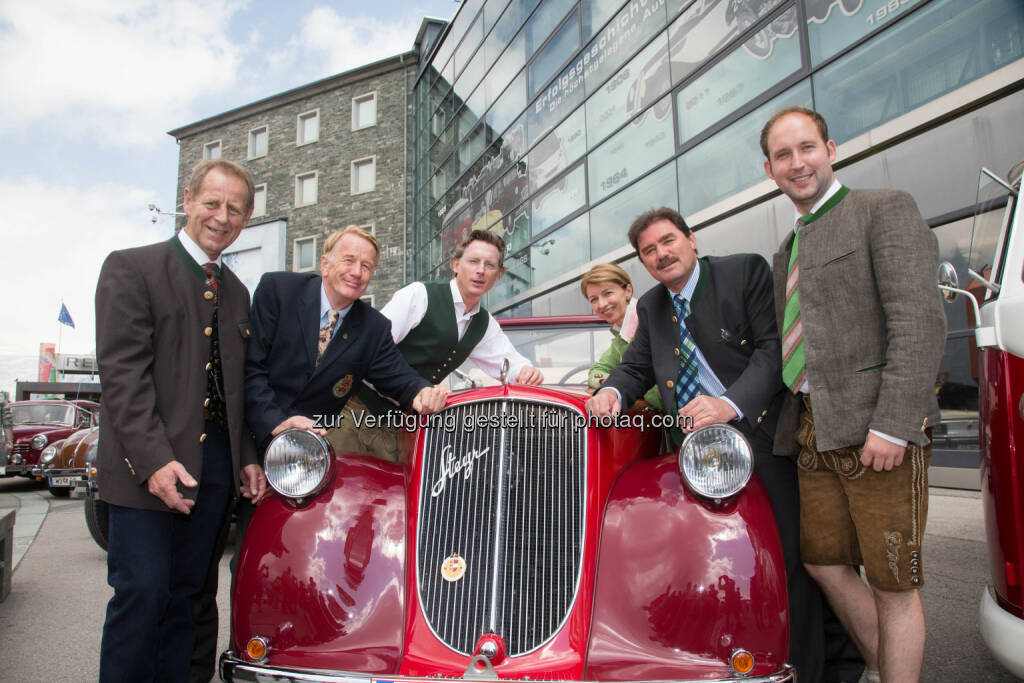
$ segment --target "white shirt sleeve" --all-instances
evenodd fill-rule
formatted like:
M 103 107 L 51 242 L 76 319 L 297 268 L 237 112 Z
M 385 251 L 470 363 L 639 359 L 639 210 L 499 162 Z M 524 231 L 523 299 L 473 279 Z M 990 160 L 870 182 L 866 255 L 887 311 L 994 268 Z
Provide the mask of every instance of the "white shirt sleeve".
M 396 344 L 401 342 L 408 334 L 414 328 L 422 321 L 426 313 L 428 301 L 426 288 L 423 283 L 416 281 L 396 291 L 390 301 L 379 311 L 391 321 L 393 338 Z
M 882 432 L 873 429 L 869 429 L 869 432 L 874 434 L 883 439 L 898 446 L 905 448 L 908 444 L 906 440 L 891 436 Z
M 488 326 L 481 340 L 470 353 L 469 357 L 480 369 L 493 378 L 500 378 L 501 364 L 506 357 L 509 361 L 509 378 L 514 379 L 523 367 L 529 365 L 529 361 L 517 351 L 491 314 L 487 312 L 488 320 Z

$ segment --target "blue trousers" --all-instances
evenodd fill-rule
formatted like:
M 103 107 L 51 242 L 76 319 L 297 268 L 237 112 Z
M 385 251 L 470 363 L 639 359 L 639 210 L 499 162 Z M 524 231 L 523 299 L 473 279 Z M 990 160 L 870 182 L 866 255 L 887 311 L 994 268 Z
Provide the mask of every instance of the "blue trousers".
M 196 502 L 189 515 L 168 511 L 143 510 L 109 505 L 108 582 L 115 594 L 108 603 L 102 638 L 99 679 L 101 683 L 182 682 L 187 680 L 195 639 L 192 605 L 202 590 L 235 486 L 228 435 L 208 422 L 200 484 Z

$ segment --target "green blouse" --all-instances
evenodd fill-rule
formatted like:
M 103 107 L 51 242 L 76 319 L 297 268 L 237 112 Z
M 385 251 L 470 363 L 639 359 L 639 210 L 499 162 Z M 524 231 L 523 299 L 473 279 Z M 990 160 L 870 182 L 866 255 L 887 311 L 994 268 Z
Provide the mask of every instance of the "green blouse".
M 620 363 L 629 342 L 623 339 L 618 330 L 612 328 L 613 339 L 609 347 L 590 370 L 588 374 L 588 385 L 596 391 L 601 387 L 601 383 Z M 662 412 L 663 408 L 658 386 L 653 386 L 644 394 L 643 399 L 656 409 Z M 624 410 L 629 408 L 624 406 Z

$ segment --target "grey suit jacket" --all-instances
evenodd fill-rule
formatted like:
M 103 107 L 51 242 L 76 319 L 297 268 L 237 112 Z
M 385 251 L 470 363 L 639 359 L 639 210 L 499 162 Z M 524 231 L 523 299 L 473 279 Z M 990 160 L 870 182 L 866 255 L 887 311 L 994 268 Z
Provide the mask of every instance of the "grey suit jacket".
M 203 451 L 201 439 L 205 424 L 203 406 L 207 385 L 205 366 L 209 358 L 210 338 L 203 332 L 212 319 L 213 301 L 205 298 L 206 280 L 204 272 L 187 253 L 176 235 L 166 242 L 111 253 L 104 262 L 96 289 L 97 354 L 103 390 L 99 458 L 99 494 L 104 501 L 131 508 L 167 510 L 163 502 L 148 492 L 146 481 L 153 472 L 176 458 L 195 479 L 200 480 Z M 219 291 L 218 327 L 233 469 L 258 462 L 253 441 L 243 421 L 243 377 L 245 348 L 250 332 L 248 317 L 248 291 L 229 269 L 223 267 Z M 180 489 L 183 496 L 195 499 L 197 487 Z
M 912 198 L 906 192 L 885 190 L 853 190 L 833 208 L 801 231 L 799 246 L 799 296 L 807 370 L 819 450 L 863 444 L 869 428 L 919 445 L 925 442 L 924 430 L 940 420 L 934 385 L 945 343 L 945 317 L 935 279 L 937 263 L 937 240 L 923 220 Z M 799 450 L 794 438 L 799 412 L 798 399 L 790 394 L 783 408 L 776 434 L 776 453 L 793 454 Z M 781 332 L 791 241 L 791 233 L 774 256 L 774 283 L 777 317 Z

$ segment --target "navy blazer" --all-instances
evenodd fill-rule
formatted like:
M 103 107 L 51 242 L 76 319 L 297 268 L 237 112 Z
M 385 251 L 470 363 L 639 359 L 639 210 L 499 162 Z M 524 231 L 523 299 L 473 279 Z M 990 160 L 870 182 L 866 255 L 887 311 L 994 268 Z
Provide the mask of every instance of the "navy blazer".
M 365 378 L 384 394 L 408 408 L 419 391 L 432 385 L 422 378 L 405 362 L 393 341 L 390 320 L 361 300 L 355 301 L 337 330 L 319 365 L 315 365 L 317 350 L 317 332 L 320 327 L 321 277 L 316 274 L 273 272 L 263 276 L 254 294 L 250 317 L 252 332 L 245 365 L 245 416 L 258 444 L 265 446 L 274 428 L 290 416 L 335 416 L 341 411 L 352 392 Z
M 726 389 L 725 394 L 745 415 L 738 427 L 749 434 L 761 429 L 773 436 L 781 399 L 786 389 L 781 379 L 781 355 L 774 308 L 771 272 L 765 259 L 757 254 L 738 254 L 724 257 L 705 257 L 700 259 L 700 274 L 685 323 L 704 357 Z M 675 406 L 674 388 L 679 372 L 680 335 L 675 310 L 668 290 L 659 283 L 642 296 L 638 303 L 638 329 L 619 366 L 610 375 L 603 386 L 617 388 L 622 396 L 622 406 L 629 406 L 653 384 L 657 384 L 664 406 Z

